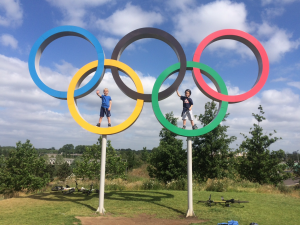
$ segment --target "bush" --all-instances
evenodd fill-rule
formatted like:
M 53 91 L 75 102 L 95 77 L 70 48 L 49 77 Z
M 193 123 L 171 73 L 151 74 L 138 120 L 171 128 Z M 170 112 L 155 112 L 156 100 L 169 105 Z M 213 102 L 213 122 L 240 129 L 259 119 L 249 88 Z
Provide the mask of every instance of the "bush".
M 280 185 L 277 185 L 278 190 L 282 193 L 287 194 L 287 193 L 291 193 L 292 189 L 292 188 L 287 186 L 282 183 L 278 184 Z
M 166 187 L 169 190 L 179 190 L 186 191 L 187 189 L 187 180 L 182 178 L 177 180 L 172 180 L 171 182 L 167 182 Z
M 72 170 L 68 163 L 66 162 L 61 165 L 58 165 L 57 174 L 59 180 L 64 180 L 69 176 L 72 174 Z
M 144 190 L 164 190 L 165 188 L 165 187 L 162 183 L 157 180 L 148 180 L 144 182 L 143 181 L 142 188 Z
M 228 188 L 228 181 L 224 179 L 223 180 L 215 179 L 208 179 L 206 189 L 206 191 L 223 192 L 225 192 Z

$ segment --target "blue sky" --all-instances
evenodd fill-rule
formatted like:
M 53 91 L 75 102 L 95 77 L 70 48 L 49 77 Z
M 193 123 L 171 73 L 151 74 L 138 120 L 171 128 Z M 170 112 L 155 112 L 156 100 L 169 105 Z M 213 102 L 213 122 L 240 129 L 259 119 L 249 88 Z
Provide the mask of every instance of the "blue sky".
M 243 140 L 240 133 L 247 133 L 254 122 L 251 112 L 258 112 L 257 107 L 262 104 L 267 119 L 262 125 L 267 133 L 275 129 L 283 139 L 271 146 L 272 150 L 282 149 L 289 152 L 299 149 L 300 125 L 300 80 L 299 76 L 300 66 L 300 27 L 298 26 L 300 1 L 294 0 L 204 1 L 187 0 L 147 1 L 99 0 L 23 0 L 2 0 L 0 6 L 0 145 L 5 146 L 29 139 L 37 147 L 60 147 L 71 142 L 75 145 L 96 143 L 97 136 L 82 129 L 71 117 L 65 101 L 52 98 L 38 89 L 30 77 L 27 65 L 29 53 L 36 40 L 46 31 L 59 25 L 75 25 L 86 29 L 97 37 L 104 50 L 106 58 L 110 59 L 113 48 L 122 37 L 131 31 L 143 27 L 155 27 L 169 32 L 180 42 L 185 52 L 187 60 L 191 60 L 198 44 L 209 34 L 220 29 L 238 29 L 249 33 L 260 41 L 267 51 L 270 62 L 270 71 L 268 81 L 262 90 L 254 97 L 241 103 L 230 105 L 228 111 L 230 115 L 224 124 L 229 125 L 228 134 L 237 136 L 237 141 L 230 146 L 234 148 Z M 248 91 L 256 81 L 258 66 L 253 54 L 244 46 L 234 41 L 226 41 L 222 40 L 214 43 L 204 51 L 200 61 L 216 70 L 225 81 L 230 94 L 239 94 Z M 64 37 L 53 42 L 45 50 L 41 59 L 41 77 L 46 84 L 59 90 L 66 90 L 71 79 L 78 69 L 97 58 L 96 52 L 91 44 L 84 40 L 76 37 Z M 135 70 L 140 76 L 146 93 L 150 93 L 156 78 L 165 69 L 178 61 L 174 52 L 169 46 L 159 40 L 147 39 L 132 44 L 125 50 L 120 59 Z M 140 149 L 145 146 L 150 149 L 158 145 L 159 139 L 158 134 L 161 126 L 154 116 L 150 103 L 145 103 L 143 111 L 136 123 L 126 131 L 109 137 L 114 147 Z M 125 120 L 132 112 L 135 102 L 122 93 L 115 83 L 108 69 L 98 90 L 108 87 L 113 100 L 112 113 L 112 124 L 115 125 Z M 78 101 L 79 110 L 85 119 L 92 124 L 97 123 L 101 101 L 92 93 Z M 193 90 L 194 114 L 204 113 L 204 103 L 210 100 L 197 89 L 189 71 L 179 89 L 182 93 L 187 87 Z M 175 94 L 159 103 L 164 113 L 172 111 L 179 117 L 181 110 L 181 103 Z M 134 89 L 133 84 L 127 76 L 123 74 L 121 79 Z M 169 86 L 174 80 L 175 75 L 164 82 L 163 89 Z

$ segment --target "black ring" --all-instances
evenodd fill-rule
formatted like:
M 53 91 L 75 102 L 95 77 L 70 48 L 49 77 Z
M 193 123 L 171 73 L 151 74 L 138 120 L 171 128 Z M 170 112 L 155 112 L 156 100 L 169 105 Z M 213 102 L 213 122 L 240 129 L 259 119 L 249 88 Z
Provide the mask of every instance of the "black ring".
M 126 47 L 135 41 L 140 39 L 147 38 L 154 38 L 162 41 L 169 45 L 175 52 L 180 63 L 180 67 L 178 75 L 173 84 L 165 90 L 159 93 L 158 98 L 159 101 L 164 99 L 168 97 L 174 93 L 177 89 L 183 80 L 186 72 L 186 57 L 182 47 L 179 43 L 173 36 L 166 32 L 162 30 L 155 28 L 140 28 L 129 33 L 122 38 L 118 43 L 114 49 L 112 54 L 111 59 L 118 60 Z M 138 93 L 127 87 L 121 79 L 117 68 L 110 68 L 114 79 L 119 88 L 129 97 L 135 100 L 140 99 L 146 102 L 151 102 L 151 94 L 144 94 Z

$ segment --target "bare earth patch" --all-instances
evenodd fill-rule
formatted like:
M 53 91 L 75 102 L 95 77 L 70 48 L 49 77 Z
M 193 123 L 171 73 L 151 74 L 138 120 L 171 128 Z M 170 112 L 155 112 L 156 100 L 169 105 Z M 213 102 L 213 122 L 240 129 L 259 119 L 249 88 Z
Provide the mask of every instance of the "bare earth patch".
M 144 214 L 142 214 L 137 217 L 132 218 L 124 217 L 115 217 L 108 215 L 109 216 L 89 217 L 76 217 L 76 218 L 81 220 L 82 225 L 93 225 L 97 224 L 106 225 L 136 225 L 134 224 L 143 225 L 154 225 L 152 224 L 159 225 L 188 225 L 192 223 L 198 223 L 207 222 L 204 220 L 200 220 L 195 217 L 194 218 L 174 219 L 165 219 L 155 218 L 151 216 Z

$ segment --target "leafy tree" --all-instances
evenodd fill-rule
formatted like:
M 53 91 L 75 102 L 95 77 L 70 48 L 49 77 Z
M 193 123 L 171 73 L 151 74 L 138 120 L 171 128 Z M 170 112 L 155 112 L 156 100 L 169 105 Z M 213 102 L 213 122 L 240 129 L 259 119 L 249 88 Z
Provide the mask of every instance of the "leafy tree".
M 22 190 L 33 191 L 40 189 L 46 185 L 49 181 L 49 175 L 46 171 L 46 167 L 45 160 L 37 155 L 37 153 L 35 149 L 32 145 L 28 139 L 25 143 L 17 142 L 16 145 L 16 149 L 9 152 L 9 156 L 7 158 L 1 157 L 0 162 L 0 193 L 6 193 L 17 192 Z
M 144 163 L 148 162 L 149 154 L 146 148 L 147 147 L 143 147 L 143 149 L 141 155 L 141 159 Z
M 61 147 L 58 151 L 59 154 L 63 152 L 63 154 L 70 154 L 74 152 L 74 145 L 72 144 L 68 144 L 64 145 L 62 148 Z
M 106 169 L 106 175 L 107 173 L 109 178 L 114 178 L 119 177 L 124 178 L 127 165 L 127 163 L 121 158 L 123 157 L 118 156 L 114 148 L 112 147 L 111 142 L 112 141 L 108 140 L 107 145 L 107 150 Z
M 75 148 L 75 153 L 82 154 L 84 153 L 85 149 L 86 146 L 84 145 L 77 145 Z
M 99 179 L 100 169 L 101 153 L 102 141 L 102 137 L 100 136 L 97 143 L 89 147 L 86 147 L 84 152 L 81 158 L 81 161 L 77 161 L 76 163 L 76 167 L 74 170 L 75 176 L 84 178 L 86 177 L 90 179 L 95 179 L 95 178 Z
M 69 176 L 72 174 L 72 169 L 67 162 L 62 163 L 64 164 L 59 165 L 57 170 L 56 174 L 59 179 L 60 180 L 64 180 Z
M 130 170 L 134 168 L 137 168 L 141 166 L 142 162 L 139 158 L 136 153 L 136 151 L 129 149 L 127 149 L 122 155 L 121 153 L 123 159 L 127 160 L 127 165 Z
M 258 114 L 251 113 L 257 122 L 257 124 L 253 124 L 253 128 L 250 128 L 249 137 L 244 134 L 242 134 L 245 139 L 241 144 L 239 148 L 239 151 L 244 153 L 243 157 L 239 157 L 239 164 L 238 168 L 240 176 L 253 182 L 257 182 L 261 184 L 267 183 L 276 185 L 289 177 L 290 175 L 283 172 L 287 165 L 283 164 L 279 164 L 285 159 L 285 154 L 283 150 L 274 151 L 270 152 L 269 148 L 271 144 L 275 143 L 280 138 L 271 136 L 277 132 L 267 134 L 263 134 L 263 129 L 260 125 L 266 118 L 263 116 L 264 112 L 261 104 L 258 108 L 260 113 Z
M 48 164 L 47 163 L 45 172 L 49 174 L 49 178 L 51 182 L 52 181 L 54 180 L 55 173 L 56 175 L 56 170 L 55 165 Z
M 161 136 L 160 142 L 158 147 L 153 149 L 149 159 L 149 164 L 150 164 L 147 168 L 150 177 L 166 182 L 171 181 L 172 179 L 176 180 L 186 176 L 187 172 L 187 155 L 186 151 L 182 149 L 182 140 L 175 139 L 177 135 L 173 133 L 165 128 L 162 128 L 159 134 L 160 138 Z M 178 119 L 174 117 L 173 112 L 166 114 L 166 119 L 174 125 L 177 126 L 177 121 Z
M 65 161 L 63 156 L 59 154 L 57 154 L 56 157 L 55 161 L 55 165 L 62 165 Z
M 291 169 L 293 169 L 294 165 L 294 160 L 292 158 L 288 158 L 288 160 L 286 162 L 287 167 Z
M 86 147 L 86 149 L 81 158 L 81 161 L 76 162 L 76 168 L 73 170 L 77 177 L 87 177 L 90 179 L 100 179 L 101 155 L 102 143 L 102 139 L 101 135 L 98 139 L 98 142 L 90 147 Z M 122 161 L 122 157 L 117 156 L 116 152 L 112 146 L 111 141 L 107 140 L 106 157 L 106 173 L 113 177 L 123 177 L 125 174 L 126 166 L 126 162 Z
M 234 154 L 229 147 L 232 142 L 236 140 L 236 136 L 228 136 L 227 133 L 228 126 L 223 125 L 219 124 L 217 127 L 210 132 L 200 136 L 194 138 L 194 141 L 192 146 L 193 156 L 193 174 L 196 179 L 203 181 L 207 180 L 209 178 L 218 178 L 229 177 L 233 175 L 234 161 Z M 204 114 L 201 114 L 197 117 L 203 126 L 207 126 L 215 117 L 218 113 L 218 110 L 214 101 L 205 103 L 205 110 Z M 224 122 L 229 115 L 228 113 L 223 120 Z

